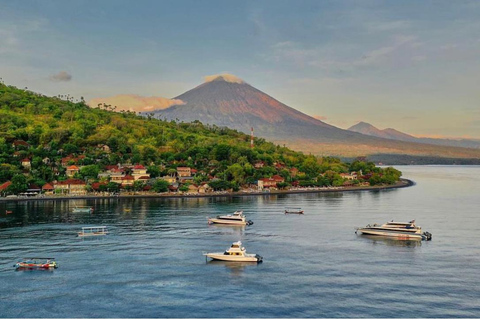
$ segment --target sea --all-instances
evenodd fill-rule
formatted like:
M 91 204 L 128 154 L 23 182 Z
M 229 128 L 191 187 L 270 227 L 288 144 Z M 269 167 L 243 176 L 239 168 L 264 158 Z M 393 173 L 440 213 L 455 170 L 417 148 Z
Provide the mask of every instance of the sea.
M 480 166 L 397 166 L 415 185 L 407 188 L 367 191 L 231 197 L 167 199 L 106 199 L 67 201 L 0 202 L 0 318 L 480 318 Z M 433 235 L 432 241 L 396 241 L 355 234 L 355 227 L 390 221 L 412 221 Z M 234 263 L 209 261 L 202 253 L 223 251 L 236 241 L 241 241 L 248 252 L 263 256 L 263 263 Z M 231 213 L 240 209 L 255 224 L 245 227 L 207 225 L 207 217 Z M 15 271 L 14 263 L 28 257 L 54 257 L 59 267 L 53 270 Z M 102 237 L 80 238 L 76 234 L 85 226 L 107 226 L 111 234 Z M 93 213 L 72 213 L 72 207 L 86 204 L 95 208 Z M 285 207 L 300 207 L 305 214 L 284 214 Z

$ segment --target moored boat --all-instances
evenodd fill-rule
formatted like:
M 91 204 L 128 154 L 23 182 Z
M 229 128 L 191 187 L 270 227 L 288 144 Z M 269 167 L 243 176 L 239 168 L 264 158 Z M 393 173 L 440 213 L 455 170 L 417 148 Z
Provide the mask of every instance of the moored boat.
M 86 206 L 82 207 L 75 206 L 72 210 L 73 213 L 93 213 L 94 210 L 93 207 Z
M 235 211 L 233 214 L 229 215 L 220 215 L 215 218 L 207 218 L 208 220 L 208 224 L 218 224 L 237 225 L 252 225 L 254 221 L 248 220 L 247 220 L 245 215 L 243 215 L 243 211 Z
M 57 264 L 54 260 L 54 258 L 28 258 L 16 263 L 14 267 L 18 270 L 49 269 L 54 269 L 59 268 Z M 45 262 L 40 262 L 43 260 Z
M 93 227 L 82 227 L 82 231 L 78 232 L 78 236 L 80 237 L 97 236 L 103 236 L 108 234 L 108 231 L 106 226 L 95 226 Z
M 242 247 L 242 243 L 239 241 L 233 243 L 230 248 L 223 252 L 213 253 L 204 253 L 205 256 L 215 260 L 227 261 L 238 262 L 262 262 L 263 259 L 264 258 L 257 254 L 252 254 L 246 253 L 246 248 Z
M 288 207 L 286 208 L 285 209 L 285 214 L 304 214 L 304 211 L 300 208 L 294 208 Z
M 356 228 L 356 233 L 359 232 L 362 234 L 385 237 L 392 238 L 399 240 L 432 240 L 432 234 L 428 232 L 422 232 L 421 226 L 416 226 L 414 220 L 407 222 L 397 222 L 393 220 L 382 225 L 376 224 L 370 225 L 370 224 L 365 227 L 361 228 Z

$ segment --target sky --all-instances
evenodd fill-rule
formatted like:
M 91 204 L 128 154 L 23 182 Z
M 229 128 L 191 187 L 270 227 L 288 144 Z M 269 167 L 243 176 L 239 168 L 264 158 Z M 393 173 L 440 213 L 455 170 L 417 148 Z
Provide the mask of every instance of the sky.
M 223 73 L 232 74 L 289 106 L 339 128 L 347 128 L 361 121 L 368 122 L 380 129 L 392 128 L 418 136 L 480 138 L 480 1 L 421 1 L 417 0 L 387 1 L 366 0 L 265 1 L 184 1 L 61 0 L 21 1 L 0 0 L 0 77 L 5 83 L 48 95 L 69 94 L 86 100 L 117 95 L 133 94 L 145 97 L 173 98 L 202 83 L 205 76 Z

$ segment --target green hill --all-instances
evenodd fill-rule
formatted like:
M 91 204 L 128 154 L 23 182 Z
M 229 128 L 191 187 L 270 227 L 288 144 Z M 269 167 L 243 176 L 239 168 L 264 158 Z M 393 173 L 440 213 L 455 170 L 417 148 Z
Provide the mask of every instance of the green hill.
M 174 173 L 177 166 L 187 166 L 197 170 L 194 183 L 209 182 L 223 188 L 231 187 L 235 189 L 253 183 L 260 178 L 278 175 L 285 179 L 285 186 L 291 183 L 327 185 L 340 182 L 339 173 L 347 173 L 360 165 L 365 173 L 381 171 L 370 164 L 356 162 L 350 166 L 335 158 L 326 157 L 322 158 L 302 154 L 257 138 L 254 148 L 250 148 L 250 136 L 231 129 L 205 125 L 197 121 L 190 123 L 157 120 L 151 117 L 142 117 L 130 112 L 114 112 L 115 107 L 104 105 L 93 108 L 88 107 L 82 99 L 76 102 L 69 96 L 49 97 L 26 90 L 0 84 L 0 185 L 23 173 L 27 180 L 20 183 L 31 183 L 41 186 L 50 181 L 67 179 L 66 166 L 74 163 L 82 167 L 75 177 L 85 180 L 90 184 L 103 180 L 97 175 L 110 165 L 123 164 L 140 164 L 147 167 L 151 178 Z M 302 174 L 291 174 L 293 167 Z M 328 171 L 334 172 L 329 175 L 320 175 Z M 223 187 L 218 181 L 224 182 Z

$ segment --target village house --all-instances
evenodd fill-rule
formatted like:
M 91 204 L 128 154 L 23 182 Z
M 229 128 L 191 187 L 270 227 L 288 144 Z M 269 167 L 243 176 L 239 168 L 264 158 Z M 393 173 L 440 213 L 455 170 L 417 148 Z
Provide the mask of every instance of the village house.
M 269 178 L 264 178 L 258 179 L 257 186 L 258 184 L 258 189 L 271 188 L 271 187 L 275 188 L 277 187 L 277 183 L 282 183 L 286 180 L 284 178 L 278 175 L 274 175 L 273 177 Z
M 147 174 L 147 169 L 142 165 L 136 164 L 132 169 L 132 176 L 133 176 L 135 180 L 147 180 L 150 178 L 150 174 L 148 172 Z
M 111 150 L 109 146 L 105 144 L 98 144 L 97 147 L 97 149 L 102 151 L 106 153 L 111 153 Z
M 135 180 L 135 178 L 133 176 L 129 175 L 125 175 L 125 176 L 121 178 L 121 183 L 122 187 L 131 186 L 132 186 Z
M 266 164 L 262 161 L 258 161 L 254 164 L 254 168 L 259 169 L 264 167 L 265 165 Z
M 160 178 L 166 181 L 171 184 L 171 183 L 175 183 L 176 181 L 176 177 L 168 176 L 164 176 Z
M 190 167 L 177 167 L 177 173 L 178 177 L 190 177 L 192 175 Z
M 81 160 L 85 159 L 85 155 L 80 155 L 76 157 L 72 155 L 68 155 L 67 157 L 63 157 L 61 161 L 61 165 L 64 167 L 68 166 L 70 163 L 75 164 L 77 163 Z
M 64 181 L 59 181 L 53 182 L 53 186 L 54 188 L 60 190 L 61 194 L 80 195 L 84 195 L 87 193 L 86 190 L 86 182 L 80 179 L 68 179 Z
M 80 171 L 80 168 L 75 165 L 70 165 L 72 166 L 67 167 L 66 171 L 66 175 L 69 177 L 73 177 L 74 175 Z
M 28 148 L 31 146 L 28 143 L 23 140 L 15 140 L 12 144 L 12 146 L 16 149 L 20 147 Z
M 207 183 L 203 183 L 203 184 L 199 186 L 198 191 L 198 193 L 204 194 L 205 193 L 211 192 L 212 190 L 212 189 Z
M 46 183 L 46 184 L 42 186 L 42 192 L 47 195 L 52 195 L 54 191 L 54 188 L 52 184 L 48 183 Z
M 21 159 L 21 164 L 25 169 L 30 170 L 31 168 L 31 163 L 30 159 L 26 158 L 22 160 Z
M 125 176 L 125 175 L 122 169 L 112 169 L 109 171 L 110 181 L 112 182 L 119 183 L 117 184 L 122 184 L 122 180 Z

